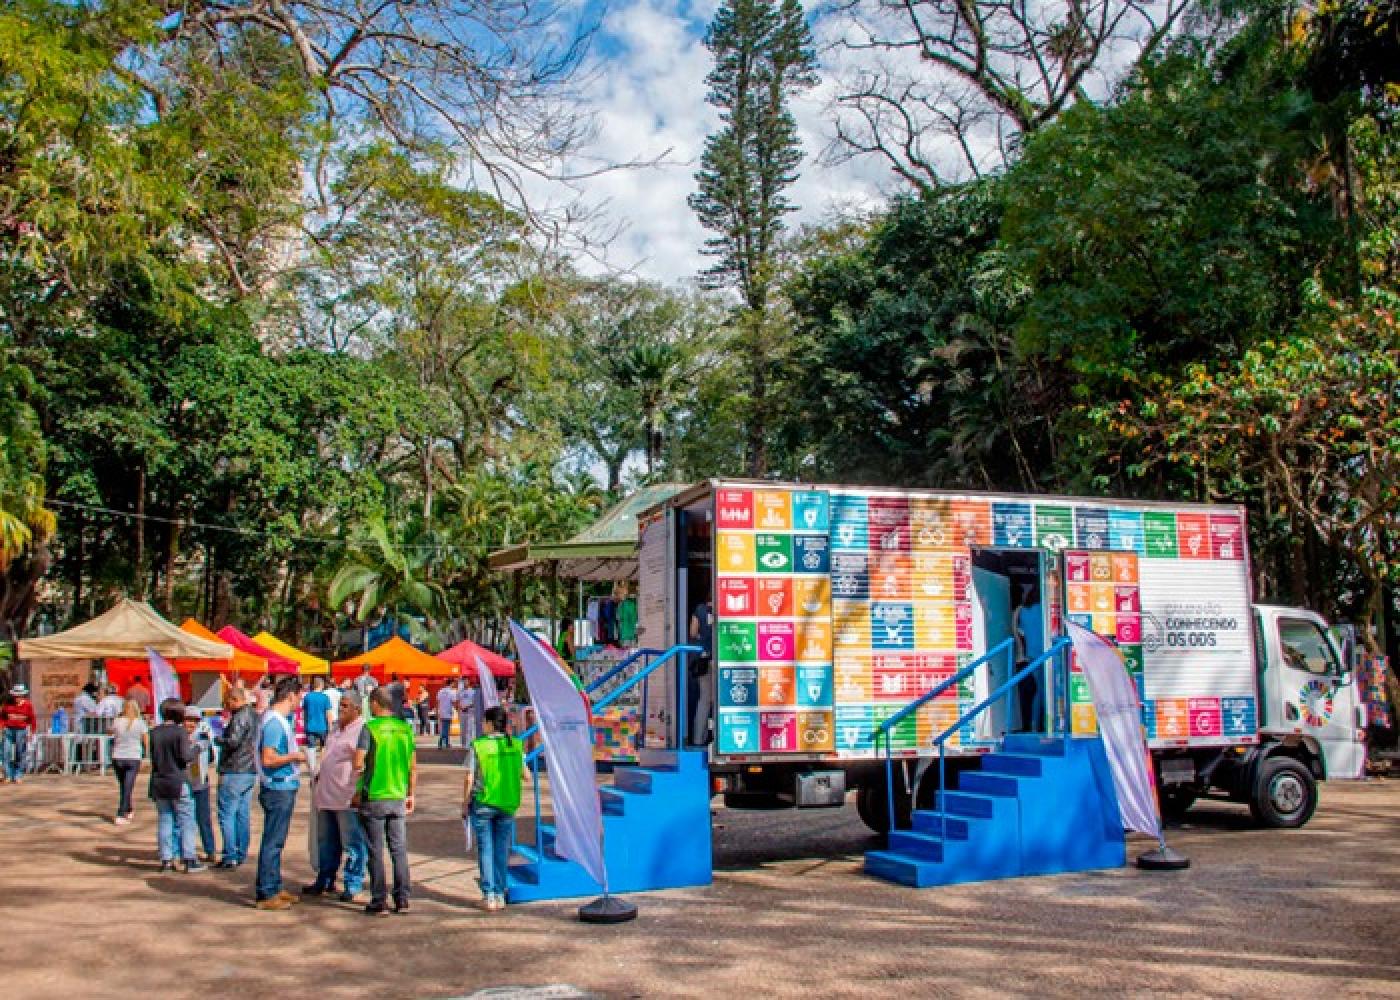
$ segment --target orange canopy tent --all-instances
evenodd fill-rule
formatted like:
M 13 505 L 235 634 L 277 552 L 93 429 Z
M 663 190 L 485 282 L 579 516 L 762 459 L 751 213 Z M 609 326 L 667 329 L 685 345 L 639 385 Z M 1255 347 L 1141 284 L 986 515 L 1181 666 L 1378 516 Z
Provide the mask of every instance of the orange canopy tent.
M 233 647 L 231 659 L 200 659 L 179 657 L 168 660 L 177 674 L 183 677 L 195 672 L 234 673 L 246 681 L 256 680 L 268 672 L 267 659 Z M 112 658 L 104 661 L 108 678 L 123 694 L 137 677 L 149 678 L 149 662 L 145 659 Z M 188 618 L 179 626 L 180 630 L 210 642 L 232 645 L 194 619 Z
M 423 652 L 396 636 L 377 647 L 355 657 L 337 661 L 332 666 L 332 674 L 337 680 L 359 676 L 364 665 L 369 665 L 373 676 L 382 683 L 395 674 L 404 679 L 449 679 L 458 677 L 462 671 L 458 665 L 449 663 Z
M 297 661 L 289 657 L 279 654 L 260 645 L 233 625 L 226 625 L 216 633 L 218 638 L 232 646 L 236 650 L 264 659 L 267 665 L 267 672 L 275 674 L 296 674 L 300 668 Z
M 462 675 L 475 684 L 477 678 L 476 657 L 479 657 L 495 677 L 508 679 L 515 677 L 516 667 L 514 661 L 493 652 L 470 640 L 466 640 L 437 655 L 437 659 L 456 664 L 462 668 Z

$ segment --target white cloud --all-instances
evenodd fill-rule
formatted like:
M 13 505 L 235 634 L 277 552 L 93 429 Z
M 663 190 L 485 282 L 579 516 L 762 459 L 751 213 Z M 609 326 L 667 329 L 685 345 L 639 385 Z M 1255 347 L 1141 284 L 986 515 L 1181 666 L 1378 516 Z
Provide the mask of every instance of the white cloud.
M 701 41 L 718 0 L 631 0 L 611 9 L 603 21 L 596 47 L 588 98 L 597 117 L 598 138 L 578 163 L 646 161 L 667 153 L 665 165 L 609 172 L 580 183 L 585 200 L 601 207 L 609 223 L 624 227 L 607 251 L 606 265 L 631 270 L 656 281 L 675 282 L 693 278 L 708 263 L 701 250 L 707 235 L 687 204 L 706 136 L 718 125 L 717 112 L 704 101 L 711 59 Z M 827 140 L 825 108 L 835 83 L 834 76 L 793 104 L 806 156 L 800 178 L 789 193 L 800 210 L 788 219 L 790 225 L 819 221 L 838 211 L 878 203 L 891 175 L 883 165 L 867 159 L 828 167 L 817 162 Z M 584 260 L 579 266 L 590 270 L 601 265 Z

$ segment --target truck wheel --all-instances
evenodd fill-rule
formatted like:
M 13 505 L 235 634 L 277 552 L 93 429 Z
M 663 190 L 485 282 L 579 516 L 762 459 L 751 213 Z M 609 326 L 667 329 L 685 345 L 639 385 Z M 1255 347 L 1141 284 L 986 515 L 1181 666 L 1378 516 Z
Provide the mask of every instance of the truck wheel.
M 1316 782 L 1307 767 L 1292 758 L 1284 757 L 1274 757 L 1264 760 L 1257 768 L 1250 806 L 1252 815 L 1261 825 L 1272 828 L 1297 828 L 1307 823 L 1316 808 L 1317 800 Z
M 1186 788 L 1179 786 L 1171 786 L 1159 789 L 1159 801 L 1163 818 L 1167 820 L 1178 821 L 1182 819 L 1197 799 L 1197 792 L 1193 789 Z
M 889 832 L 889 810 L 884 781 L 862 785 L 857 794 L 856 802 L 858 814 L 862 822 L 872 831 L 878 834 L 885 834 Z M 910 806 L 907 793 L 903 793 L 897 788 L 895 794 L 895 813 L 896 825 L 901 828 L 907 828 L 910 823 Z

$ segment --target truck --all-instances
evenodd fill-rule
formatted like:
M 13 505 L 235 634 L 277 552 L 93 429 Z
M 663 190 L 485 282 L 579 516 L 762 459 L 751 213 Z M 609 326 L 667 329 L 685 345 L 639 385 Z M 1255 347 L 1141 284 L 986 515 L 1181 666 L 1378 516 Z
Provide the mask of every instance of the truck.
M 1009 731 L 1096 733 L 1093 699 L 1072 655 L 1058 683 L 1052 661 L 971 721 L 959 719 L 1075 621 L 1114 643 L 1136 682 L 1163 815 L 1178 818 L 1201 797 L 1246 803 L 1261 825 L 1300 827 L 1314 814 L 1320 780 L 1361 776 L 1366 723 L 1352 670 L 1323 618 L 1308 610 L 1254 602 L 1244 506 L 712 479 L 675 495 L 639 516 L 638 566 L 639 631 L 643 645 L 665 648 L 689 641 L 707 651 L 648 700 L 644 726 L 648 743 L 707 745 L 713 790 L 731 807 L 835 807 L 853 790 L 860 818 L 877 833 L 888 829 L 891 799 L 897 819 L 931 803 L 939 780 L 934 739 L 951 727 L 945 767 L 952 779 Z M 980 660 L 975 670 L 888 729 L 888 747 L 876 731 L 902 708 Z

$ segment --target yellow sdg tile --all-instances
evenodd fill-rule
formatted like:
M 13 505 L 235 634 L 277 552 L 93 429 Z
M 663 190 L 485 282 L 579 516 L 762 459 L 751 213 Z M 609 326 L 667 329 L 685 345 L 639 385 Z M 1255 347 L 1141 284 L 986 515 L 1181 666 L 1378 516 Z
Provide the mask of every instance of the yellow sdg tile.
M 1073 734 L 1093 734 L 1097 729 L 1097 716 L 1093 705 L 1075 704 L 1072 708 L 1072 716 L 1071 721 Z
M 755 529 L 763 531 L 785 531 L 792 529 L 791 497 L 788 492 L 760 490 L 754 492 L 754 507 Z
M 720 531 L 717 538 L 718 571 L 722 573 L 756 573 L 756 555 L 755 538 L 751 534 Z
M 1112 559 L 1111 554 L 1106 552 L 1095 552 L 1090 554 L 1090 578 L 1093 583 L 1111 583 L 1113 574 Z
M 1094 614 L 1111 613 L 1116 609 L 1116 592 L 1113 584 L 1095 583 L 1090 588 L 1091 605 L 1089 610 Z
M 833 650 L 832 628 L 829 622 L 819 620 L 799 621 L 797 625 L 795 648 L 797 661 L 831 663 Z
M 797 577 L 793 581 L 794 614 L 798 617 L 826 618 L 831 616 L 831 581 L 828 575 L 818 577 Z
M 955 621 L 955 608 L 950 604 L 934 604 L 932 605 L 915 605 L 914 612 L 915 647 L 921 650 L 953 650 L 956 634 Z
M 833 639 L 835 646 L 868 649 L 871 645 L 871 630 L 868 607 L 864 602 L 833 601 L 832 612 Z

